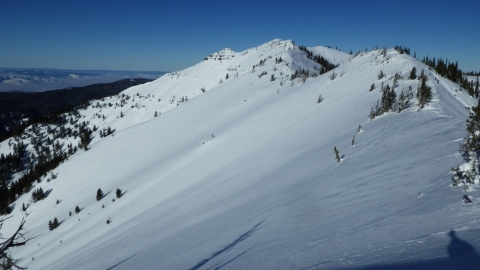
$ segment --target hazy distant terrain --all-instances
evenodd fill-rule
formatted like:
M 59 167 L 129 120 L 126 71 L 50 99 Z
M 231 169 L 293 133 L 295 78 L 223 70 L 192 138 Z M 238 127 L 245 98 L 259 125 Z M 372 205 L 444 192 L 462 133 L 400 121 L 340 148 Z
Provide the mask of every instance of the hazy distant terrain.
M 0 92 L 8 92 L 12 91 L 31 92 L 50 90 L 60 89 L 83 86 L 100 83 L 108 83 L 129 78 L 135 78 L 156 79 L 167 72 L 155 71 L 122 71 L 100 70 L 74 70 L 52 69 L 26 69 L 4 68 L 0 68 Z
M 68 111 L 88 100 L 94 99 L 98 99 L 114 95 L 130 87 L 149 82 L 153 80 L 147 79 L 135 79 L 125 79 L 109 83 L 101 83 L 80 87 L 73 87 L 66 89 L 38 92 L 0 92 L 0 141 L 12 135 L 16 132 L 15 128 L 22 123 L 27 124 L 26 120 L 30 120 L 42 117 L 52 118 L 57 113 L 63 113 Z M 18 130 L 24 130 L 20 126 Z M 6 135 L 5 131 L 9 131 Z

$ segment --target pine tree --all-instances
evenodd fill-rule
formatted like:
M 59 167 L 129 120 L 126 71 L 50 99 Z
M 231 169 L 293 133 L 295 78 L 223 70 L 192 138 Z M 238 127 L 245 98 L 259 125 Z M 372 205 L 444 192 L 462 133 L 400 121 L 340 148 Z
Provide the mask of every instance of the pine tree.
M 417 68 L 413 67 L 410 73 L 409 78 L 411 80 L 415 80 L 417 77 L 416 73 L 416 69 Z
M 81 210 L 77 205 L 75 208 L 75 213 L 77 213 L 78 214 Z
M 53 223 L 53 227 L 54 229 L 58 227 L 59 225 L 58 219 L 55 217 Z
M 116 192 L 116 196 L 117 198 L 121 198 L 122 196 L 122 190 L 118 188 L 117 188 Z
M 54 229 L 54 226 L 51 220 L 50 220 L 48 224 L 48 227 L 50 231 Z
M 96 200 L 99 201 L 103 198 L 104 195 L 102 190 L 99 188 L 97 191 Z
M 395 91 L 392 88 L 391 90 L 389 85 L 387 85 L 382 92 L 382 93 L 381 105 L 382 113 L 385 113 L 393 109 L 394 103 L 395 103 L 396 95 Z
M 422 76 L 421 85 L 418 87 L 417 92 L 418 105 L 422 108 L 431 100 L 432 96 L 431 89 L 430 87 L 426 85 L 426 76 L 424 75 Z

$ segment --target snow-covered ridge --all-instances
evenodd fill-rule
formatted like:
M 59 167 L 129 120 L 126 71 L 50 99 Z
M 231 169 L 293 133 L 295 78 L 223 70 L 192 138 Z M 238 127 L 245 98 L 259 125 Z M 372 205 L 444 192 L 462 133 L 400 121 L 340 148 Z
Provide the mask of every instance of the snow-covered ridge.
M 477 228 L 471 215 L 459 203 L 459 193 L 449 188 L 449 169 L 459 163 L 458 140 L 463 137 L 464 122 L 475 100 L 458 90 L 458 85 L 438 76 L 426 66 L 410 56 L 392 50 L 364 52 L 354 56 L 316 47 L 317 53 L 328 59 L 338 59 L 338 68 L 319 75 L 320 66 L 290 41 L 275 40 L 239 53 L 227 49 L 211 55 L 219 55 L 182 71 L 168 74 L 150 83 L 130 88 L 116 96 L 92 102 L 87 108 L 67 117 L 66 129 L 86 121 L 88 128 L 98 128 L 87 152 L 81 151 L 53 171 L 57 178 L 47 182 L 48 175 L 33 187 L 51 191 L 47 198 L 33 204 L 23 213 L 18 205 L 30 203 L 32 190 L 18 198 L 12 219 L 6 223 L 6 235 L 25 215 L 30 235 L 40 235 L 27 245 L 12 251 L 15 256 L 23 259 L 20 264 L 35 269 L 155 269 L 212 269 L 226 265 L 233 269 L 302 269 L 331 268 L 393 261 L 418 256 L 419 251 L 430 248 L 431 259 L 444 255 L 444 246 L 433 247 L 415 239 L 432 239 L 442 244 L 449 230 Z M 388 112 L 370 121 L 368 117 L 371 106 L 382 97 L 381 85 L 388 85 L 398 91 L 411 88 L 411 105 L 400 113 Z M 415 95 L 420 79 L 408 79 L 413 67 L 425 74 L 433 96 L 428 105 L 420 110 Z M 36 128 L 43 138 L 64 147 L 75 142 L 72 135 L 66 139 L 47 132 L 48 126 Z M 56 230 L 48 231 L 47 223 L 55 217 L 63 222 Z M 111 127 L 115 135 L 100 138 L 99 131 Z M 108 195 L 100 201 L 94 200 L 98 187 Z M 13 148 L 3 141 L 0 150 L 5 154 Z M 300 69 L 309 72 L 292 80 L 292 75 Z M 123 197 L 115 198 L 116 187 L 126 191 Z M 83 209 L 79 214 L 68 215 L 77 205 Z M 334 147 L 339 150 L 340 163 L 335 162 Z M 26 133 L 18 140 L 31 141 L 31 134 Z

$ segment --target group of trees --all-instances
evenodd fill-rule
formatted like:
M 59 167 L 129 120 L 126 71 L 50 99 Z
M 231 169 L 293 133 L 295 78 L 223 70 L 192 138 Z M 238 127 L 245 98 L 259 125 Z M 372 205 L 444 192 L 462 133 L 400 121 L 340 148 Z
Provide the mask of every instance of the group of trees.
M 431 59 L 427 56 L 422 59 L 422 62 L 426 64 L 436 71 L 440 75 L 447 78 L 452 81 L 459 84 L 461 88 L 465 89 L 469 95 L 474 96 L 478 98 L 480 93 L 479 87 L 480 87 L 478 80 L 474 82 L 470 80 L 464 75 L 462 71 L 458 66 L 458 62 L 453 63 L 448 61 L 441 58 L 437 59 L 435 58 Z
M 98 201 L 102 200 L 105 196 L 102 190 L 100 188 L 97 190 L 96 199 Z M 117 198 L 121 198 L 123 195 L 124 194 L 122 190 L 118 188 L 116 190 L 116 196 Z
M 42 200 L 45 198 L 45 194 L 42 188 L 40 188 L 42 187 L 38 188 L 32 192 L 32 201 L 35 202 Z
M 377 100 L 371 108 L 369 116 L 370 120 L 372 120 L 377 117 L 387 112 L 395 112 L 399 113 L 407 108 L 411 105 L 412 91 L 412 87 L 401 89 L 397 96 L 395 89 L 397 85 L 395 79 L 391 88 L 388 83 L 385 87 L 382 83 L 381 92 L 382 90 L 382 96 L 380 100 Z
M 109 126 L 107 129 L 100 130 L 99 132 L 100 138 L 102 138 L 110 135 L 114 133 L 115 131 L 116 130 L 112 130 Z M 157 117 L 157 112 L 155 112 L 155 117 Z
M 76 109 L 63 115 L 56 116 L 55 124 L 33 124 L 29 127 L 25 129 L 23 134 L 10 139 L 9 143 L 12 147 L 13 151 L 7 155 L 0 155 L 0 215 L 7 214 L 11 211 L 9 205 L 17 199 L 22 194 L 30 191 L 35 181 L 40 182 L 42 177 L 62 163 L 77 151 L 77 146 L 73 146 L 69 144 L 64 148 L 60 142 L 67 138 L 79 139 L 78 147 L 87 150 L 92 138 L 93 131 L 88 127 L 88 122 L 79 122 L 81 115 Z M 30 136 L 30 149 L 28 151 L 24 142 Z M 14 175 L 18 177 L 16 181 L 12 181 Z M 64 127 L 68 123 L 74 127 Z
M 317 55 L 313 54 L 313 52 L 309 50 L 304 46 L 299 46 L 299 49 L 305 52 L 307 57 L 308 58 L 321 65 L 322 67 L 320 70 L 320 75 L 326 73 L 331 70 L 335 69 L 338 65 L 336 65 L 328 61 L 327 59 L 320 55 Z
M 480 151 L 480 99 L 476 106 L 472 107 L 472 111 L 469 116 L 466 127 L 467 134 L 465 142 L 461 147 L 460 152 L 462 153 L 463 157 L 465 163 L 470 163 L 470 169 L 462 168 L 459 166 L 452 168 L 452 176 L 453 186 L 463 185 L 465 189 L 472 184 L 480 184 L 480 169 L 479 165 L 478 154 Z
M 60 225 L 57 218 L 55 217 L 52 223 L 52 221 L 49 221 L 48 226 L 49 230 L 53 230 L 57 228 Z
M 396 45 L 395 47 L 394 45 L 394 49 L 401 54 L 405 54 L 410 55 L 410 48 Z

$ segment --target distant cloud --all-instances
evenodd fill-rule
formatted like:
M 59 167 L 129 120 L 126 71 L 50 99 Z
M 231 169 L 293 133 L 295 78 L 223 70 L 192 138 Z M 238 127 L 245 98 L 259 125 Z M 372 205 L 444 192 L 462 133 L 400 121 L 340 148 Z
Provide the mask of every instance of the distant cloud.
M 78 79 L 81 77 L 79 75 L 71 74 L 69 74 L 68 77 L 74 79 Z

